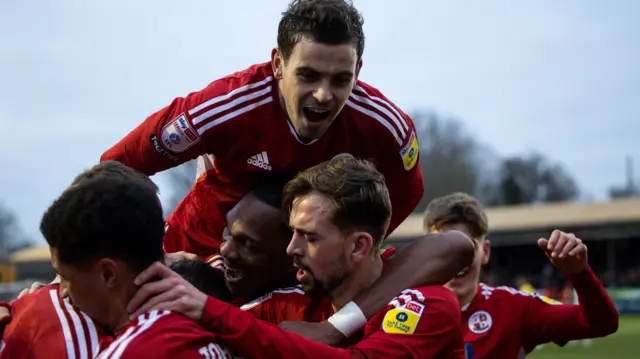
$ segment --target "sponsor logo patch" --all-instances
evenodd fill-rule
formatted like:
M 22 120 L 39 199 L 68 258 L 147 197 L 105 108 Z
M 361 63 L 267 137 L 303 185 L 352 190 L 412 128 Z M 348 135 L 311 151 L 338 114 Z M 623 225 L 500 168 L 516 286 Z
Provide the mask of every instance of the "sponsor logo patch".
M 476 334 L 481 334 L 487 332 L 492 326 L 492 317 L 488 312 L 484 311 L 477 311 L 471 315 L 468 320 L 468 327 L 470 331 Z
M 402 159 L 405 170 L 410 170 L 414 167 L 417 162 L 419 152 L 419 148 L 417 138 L 414 131 L 412 131 L 411 135 L 407 144 L 400 152 L 400 155 Z
M 383 319 L 382 328 L 385 333 L 410 335 L 414 333 L 417 327 L 424 309 L 424 304 L 411 301 L 399 308 L 395 308 L 388 311 Z
M 179 153 L 185 151 L 197 143 L 200 139 L 188 120 L 185 114 L 183 113 L 163 127 L 161 135 L 163 145 L 170 151 L 174 153 Z
M 171 154 L 161 146 L 158 140 L 158 138 L 155 134 L 151 136 L 150 135 L 150 140 L 152 144 L 152 145 L 157 152 L 163 156 L 175 162 L 178 162 L 179 160 L 177 157 Z M 165 228 L 165 232 L 168 227 L 168 224 Z

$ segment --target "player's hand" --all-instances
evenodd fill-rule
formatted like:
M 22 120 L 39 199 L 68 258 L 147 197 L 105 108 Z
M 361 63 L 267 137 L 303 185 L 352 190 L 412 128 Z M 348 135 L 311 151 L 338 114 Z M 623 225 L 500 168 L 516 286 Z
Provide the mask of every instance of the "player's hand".
M 6 325 L 10 322 L 11 318 L 10 312 L 9 308 L 2 306 L 0 308 L 0 335 L 4 334 L 4 329 Z
M 163 310 L 167 310 L 179 313 L 195 321 L 200 321 L 207 300 L 207 296 L 201 292 L 176 273 L 160 262 L 155 262 L 138 276 L 134 281 L 134 285 L 141 286 L 130 302 L 127 308 L 131 316 L 136 316 L 154 309 Z
M 25 295 L 32 293 L 42 287 L 48 284 L 46 284 L 38 282 L 34 282 L 29 288 L 26 288 L 21 291 L 18 295 L 17 298 L 20 298 Z
M 587 247 L 581 240 L 571 233 L 566 233 L 559 230 L 554 230 L 549 239 L 542 238 L 538 240 L 539 247 L 542 248 L 553 265 L 567 273 L 577 273 L 585 269 L 587 265 Z
M 198 255 L 190 253 L 183 251 L 178 251 L 180 252 L 168 253 L 165 255 L 165 259 L 164 261 L 166 266 L 170 266 L 174 263 L 183 260 L 200 260 L 200 257 Z
M 283 321 L 279 326 L 284 329 L 317 342 L 323 343 L 334 347 L 347 338 L 331 324 L 326 320 L 321 322 L 313 323 L 302 321 Z

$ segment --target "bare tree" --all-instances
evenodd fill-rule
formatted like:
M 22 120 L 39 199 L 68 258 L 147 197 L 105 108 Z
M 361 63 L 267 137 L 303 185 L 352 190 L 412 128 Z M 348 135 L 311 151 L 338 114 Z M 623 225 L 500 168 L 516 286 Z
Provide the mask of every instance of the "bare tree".
M 30 245 L 30 243 L 21 232 L 14 213 L 9 210 L 6 206 L 0 204 L 0 258 L 6 259 L 11 252 L 25 247 L 26 246 Z
M 483 201 L 493 186 L 491 181 L 496 167 L 499 162 L 497 157 L 489 147 L 477 141 L 473 136 L 469 135 L 461 122 L 453 118 L 443 117 L 433 112 L 419 112 L 412 115 L 417 128 L 420 147 L 420 164 L 425 183 L 425 194 L 414 211 L 423 211 L 432 199 L 458 191 L 466 192 L 475 196 Z
M 488 205 L 506 205 L 525 204 L 543 202 L 556 202 L 574 200 L 579 194 L 579 189 L 575 180 L 561 165 L 552 163 L 542 155 L 535 153 L 530 155 L 510 157 L 503 160 L 500 167 L 499 183 L 493 195 L 488 201 Z
M 164 204 L 165 214 L 170 214 L 186 195 L 194 184 L 196 178 L 197 160 L 193 160 L 173 168 L 167 171 L 166 175 L 172 192 L 168 202 Z

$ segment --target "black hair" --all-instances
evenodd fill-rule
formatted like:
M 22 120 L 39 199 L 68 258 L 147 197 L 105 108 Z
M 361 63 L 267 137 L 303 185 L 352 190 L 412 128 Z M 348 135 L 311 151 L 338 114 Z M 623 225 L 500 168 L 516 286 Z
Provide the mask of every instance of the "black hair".
M 350 0 L 293 0 L 283 14 L 278 27 L 278 35 L 277 39 L 278 47 L 285 61 L 289 58 L 296 44 L 306 37 L 317 42 L 330 45 L 338 45 L 351 43 L 355 45 L 358 59 L 362 58 L 365 42 L 363 27 L 364 20 L 361 15 Z
M 163 260 L 163 249 L 164 223 L 161 205 L 157 195 L 157 188 L 149 178 L 138 172 L 114 161 L 111 165 L 100 164 L 86 171 L 74 180 L 74 184 L 65 190 L 44 213 L 40 225 L 40 229 L 49 246 L 56 250 L 58 262 L 82 268 L 102 258 L 120 259 L 138 273 L 154 262 Z
M 209 264 L 198 260 L 180 260 L 170 265 L 170 268 L 181 276 L 199 290 L 209 296 L 211 296 L 223 301 L 228 301 L 231 297 L 224 278 L 221 272 L 213 267 Z
M 285 186 L 290 180 L 294 178 L 294 175 L 284 174 L 274 175 L 266 179 L 259 182 L 256 186 L 252 188 L 251 193 L 252 195 L 262 202 L 272 207 L 280 210 L 282 208 L 283 200 L 283 191 Z

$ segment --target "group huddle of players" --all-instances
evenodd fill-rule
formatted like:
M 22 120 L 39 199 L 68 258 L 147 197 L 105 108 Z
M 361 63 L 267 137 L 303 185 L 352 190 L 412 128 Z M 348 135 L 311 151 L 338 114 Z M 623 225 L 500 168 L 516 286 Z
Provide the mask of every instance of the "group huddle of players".
M 609 296 L 587 264 L 587 248 L 576 236 L 557 230 L 537 242 L 552 263 L 567 274 L 579 297 L 579 305 L 567 305 L 507 287 L 493 287 L 479 282 L 481 267 L 490 260 L 489 223 L 480 203 L 468 194 L 456 193 L 431 201 L 424 216 L 425 235 L 402 248 L 381 250 L 383 240 L 413 211 L 423 195 L 423 175 L 418 164 L 418 141 L 412 120 L 376 89 L 358 79 L 364 48 L 363 19 L 352 3 L 344 0 L 294 0 L 283 14 L 270 61 L 227 76 L 157 111 L 101 157 L 100 163 L 80 174 L 43 214 L 40 230 L 50 247 L 52 264 L 59 276 L 49 285 L 36 284 L 2 307 L 4 328 L 1 358 L 374 358 L 522 358 L 539 344 L 605 336 L 618 330 L 618 314 Z M 164 219 L 157 188 L 148 176 L 198 158 L 197 181 L 169 218 Z

